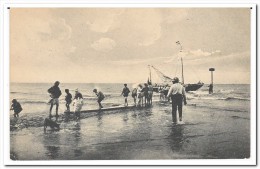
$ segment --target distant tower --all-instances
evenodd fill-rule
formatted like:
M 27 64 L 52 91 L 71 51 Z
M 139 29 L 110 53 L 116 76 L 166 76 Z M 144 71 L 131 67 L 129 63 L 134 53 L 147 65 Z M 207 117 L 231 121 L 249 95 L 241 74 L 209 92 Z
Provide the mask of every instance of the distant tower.
M 211 84 L 209 86 L 209 94 L 212 94 L 213 92 L 213 73 L 215 70 L 215 68 L 209 68 L 209 71 L 211 71 Z

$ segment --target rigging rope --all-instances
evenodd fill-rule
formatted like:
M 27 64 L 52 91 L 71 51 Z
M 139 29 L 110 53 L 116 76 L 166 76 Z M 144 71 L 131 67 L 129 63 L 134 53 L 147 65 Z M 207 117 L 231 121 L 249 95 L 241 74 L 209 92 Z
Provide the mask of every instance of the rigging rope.
M 164 83 L 171 83 L 172 82 L 172 78 L 169 77 L 165 75 L 153 66 L 151 66 L 156 72 L 157 74 L 161 79 Z

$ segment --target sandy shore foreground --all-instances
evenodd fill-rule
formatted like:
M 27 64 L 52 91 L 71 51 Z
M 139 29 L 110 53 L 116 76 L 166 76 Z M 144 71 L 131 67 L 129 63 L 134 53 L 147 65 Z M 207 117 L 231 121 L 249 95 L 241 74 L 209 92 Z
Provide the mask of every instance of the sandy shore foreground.
M 188 105 L 184 107 L 184 113 L 183 117 L 185 124 L 179 125 L 173 125 L 171 122 L 171 107 L 169 104 L 155 103 L 152 108 L 143 109 L 116 111 L 87 115 L 83 115 L 82 119 L 78 122 L 72 120 L 67 122 L 61 122 L 61 131 L 54 131 L 49 128 L 45 134 L 42 126 L 25 128 L 17 130 L 11 132 L 10 139 L 11 158 L 14 160 L 92 160 L 123 159 L 127 160 L 150 159 L 238 159 L 250 158 L 250 112 L 221 111 L 208 108 L 198 107 L 194 105 Z

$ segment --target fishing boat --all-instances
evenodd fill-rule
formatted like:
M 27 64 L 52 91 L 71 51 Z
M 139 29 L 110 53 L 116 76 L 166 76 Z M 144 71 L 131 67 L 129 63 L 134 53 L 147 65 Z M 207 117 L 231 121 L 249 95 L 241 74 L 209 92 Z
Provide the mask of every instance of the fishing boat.
M 152 65 L 148 65 L 150 73 L 150 82 L 151 80 L 151 68 L 153 68 L 159 77 L 162 81 L 162 84 L 158 84 L 154 85 L 153 89 L 155 92 L 159 92 L 159 90 L 161 87 L 168 86 L 172 85 L 172 81 L 173 79 L 168 76 L 167 76 L 160 71 Z M 201 88 L 204 84 L 204 83 L 200 81 L 197 83 L 189 84 L 185 84 L 184 80 L 183 61 L 182 56 L 181 59 L 181 68 L 182 78 L 181 82 L 185 88 L 185 90 L 186 92 L 191 91 L 195 91 Z M 180 52 L 182 52 L 182 47 L 179 41 L 178 41 L 175 43 L 181 46 L 181 48 Z M 148 80 L 149 82 L 149 79 Z

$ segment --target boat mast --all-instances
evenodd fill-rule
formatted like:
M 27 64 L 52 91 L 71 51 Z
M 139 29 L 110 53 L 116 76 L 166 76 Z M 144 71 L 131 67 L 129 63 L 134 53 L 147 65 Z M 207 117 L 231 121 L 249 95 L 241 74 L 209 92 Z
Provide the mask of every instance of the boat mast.
M 149 70 L 150 82 L 152 85 L 151 73 L 151 69 L 149 64 L 148 66 Z
M 182 72 L 182 84 L 184 84 L 184 79 L 183 66 L 183 60 L 181 56 L 181 58 Z M 178 45 L 180 45 L 180 51 L 178 52 L 182 52 L 182 46 L 180 42 L 178 41 L 175 43 Z
M 183 60 L 181 56 L 181 58 L 182 70 L 182 82 L 184 85 L 184 80 L 183 67 Z

